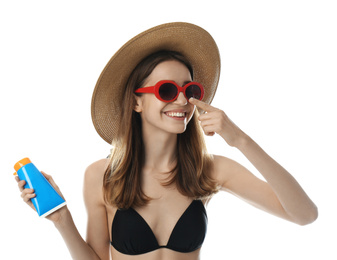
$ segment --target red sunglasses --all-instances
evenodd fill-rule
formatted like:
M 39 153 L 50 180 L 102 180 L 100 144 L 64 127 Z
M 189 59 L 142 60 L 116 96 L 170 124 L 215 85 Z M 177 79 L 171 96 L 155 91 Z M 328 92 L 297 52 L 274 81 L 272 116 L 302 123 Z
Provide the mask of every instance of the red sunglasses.
M 204 95 L 204 90 L 203 86 L 199 83 L 195 82 L 190 82 L 185 85 L 182 88 L 173 81 L 168 80 L 164 80 L 156 83 L 155 86 L 151 86 L 142 88 L 135 90 L 135 93 L 154 93 L 156 97 L 160 100 L 164 102 L 171 102 L 175 100 L 178 96 L 181 91 L 184 95 L 187 100 L 192 97 L 201 101 Z

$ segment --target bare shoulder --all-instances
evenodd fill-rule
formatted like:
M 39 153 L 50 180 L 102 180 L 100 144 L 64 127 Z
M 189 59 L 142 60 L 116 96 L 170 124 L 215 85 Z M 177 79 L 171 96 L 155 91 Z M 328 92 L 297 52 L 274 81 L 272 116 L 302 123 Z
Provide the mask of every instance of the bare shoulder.
M 224 156 L 217 155 L 213 155 L 213 162 L 215 167 L 223 166 L 228 165 L 229 165 L 234 162 L 233 160 Z
M 99 201 L 99 202 L 103 203 L 103 195 L 102 191 L 104 174 L 106 169 L 107 168 L 109 163 L 109 159 L 102 159 L 93 163 L 88 166 L 85 172 L 84 179 L 84 185 L 83 190 L 85 201 L 89 201 L 94 200 L 97 202 Z
M 217 155 L 213 155 L 213 165 L 214 167 L 212 173 L 212 178 L 216 180 L 222 187 L 224 187 L 228 181 L 232 179 L 235 175 L 237 175 L 241 172 L 247 172 L 246 168 L 237 162 L 229 158 L 222 156 Z
M 107 159 L 102 159 L 94 162 L 88 166 L 85 172 L 85 179 L 87 179 L 90 181 L 95 181 L 103 179 L 104 174 L 106 169 L 107 168 L 109 163 L 109 159 L 105 158 Z

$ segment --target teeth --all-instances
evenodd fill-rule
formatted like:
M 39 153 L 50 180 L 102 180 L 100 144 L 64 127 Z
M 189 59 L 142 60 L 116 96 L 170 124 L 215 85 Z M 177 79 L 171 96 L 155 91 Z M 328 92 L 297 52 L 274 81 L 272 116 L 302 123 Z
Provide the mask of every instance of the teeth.
M 185 113 L 181 112 L 168 112 L 167 115 L 173 117 L 184 117 L 185 115 Z

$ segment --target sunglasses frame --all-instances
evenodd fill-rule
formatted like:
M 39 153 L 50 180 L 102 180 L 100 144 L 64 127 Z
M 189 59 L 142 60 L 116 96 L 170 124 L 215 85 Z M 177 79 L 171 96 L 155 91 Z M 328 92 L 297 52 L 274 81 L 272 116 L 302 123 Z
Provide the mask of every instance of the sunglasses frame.
M 158 99 L 164 102 L 171 102 L 177 99 L 181 91 L 184 95 L 187 100 L 189 100 L 190 99 L 186 96 L 186 92 L 185 92 L 188 87 L 192 85 L 196 85 L 200 88 L 201 94 L 200 99 L 198 100 L 202 100 L 204 95 L 204 88 L 200 83 L 196 82 L 190 82 L 185 85 L 182 87 L 179 86 L 176 82 L 169 80 L 162 80 L 158 82 L 153 86 L 150 86 L 136 89 L 135 92 L 136 93 L 154 93 L 157 98 Z M 159 90 L 162 85 L 168 83 L 172 84 L 176 87 L 178 91 L 176 96 L 173 99 L 169 100 L 165 100 L 160 97 Z

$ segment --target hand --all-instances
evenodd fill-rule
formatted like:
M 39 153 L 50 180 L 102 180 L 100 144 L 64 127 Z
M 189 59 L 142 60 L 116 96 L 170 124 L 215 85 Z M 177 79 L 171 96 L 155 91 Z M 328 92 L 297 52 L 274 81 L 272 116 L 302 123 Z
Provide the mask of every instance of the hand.
M 18 176 L 15 176 L 15 178 L 18 183 L 19 190 L 21 191 L 21 196 L 26 203 L 34 210 L 36 211 L 36 210 L 31 200 L 33 198 L 35 198 L 36 194 L 34 193 L 34 189 L 23 188 L 26 183 L 24 180 L 20 180 Z M 68 210 L 66 206 L 45 217 L 55 223 L 60 221 L 60 220 L 66 211 Z M 48 181 L 63 199 L 65 199 L 64 198 L 59 188 L 56 184 L 51 176 L 42 171 L 41 172 Z
M 212 136 L 216 133 L 218 134 L 231 146 L 237 147 L 242 140 L 243 140 L 245 136 L 244 132 L 229 119 L 227 115 L 223 111 L 208 104 L 202 101 L 192 98 L 188 101 L 192 104 L 205 111 L 205 113 L 200 115 L 198 119 L 204 132 L 208 136 Z

